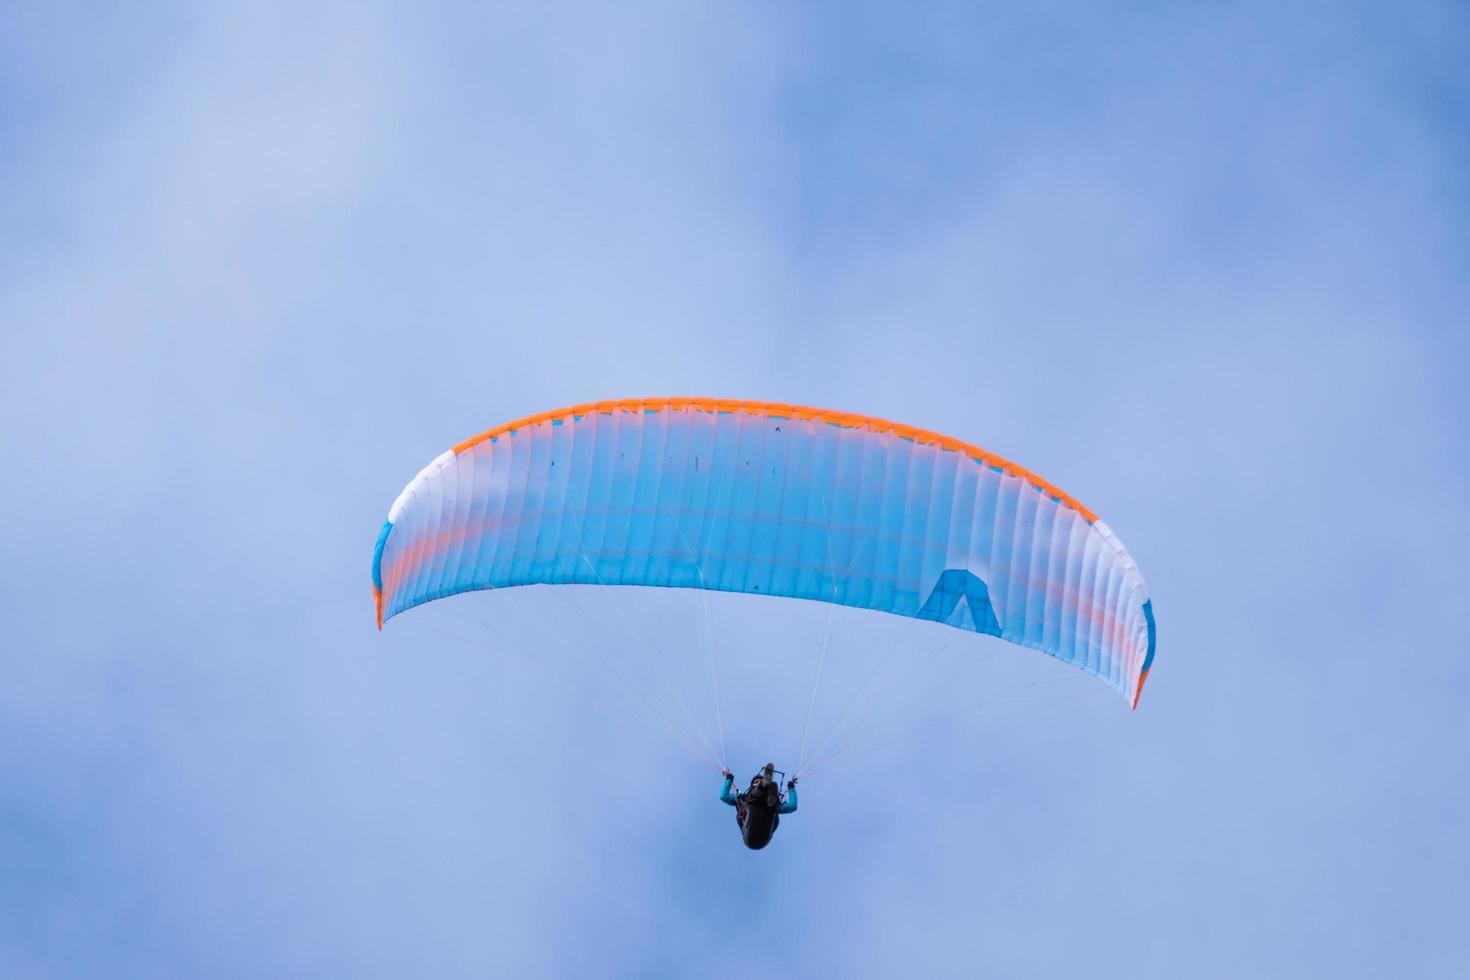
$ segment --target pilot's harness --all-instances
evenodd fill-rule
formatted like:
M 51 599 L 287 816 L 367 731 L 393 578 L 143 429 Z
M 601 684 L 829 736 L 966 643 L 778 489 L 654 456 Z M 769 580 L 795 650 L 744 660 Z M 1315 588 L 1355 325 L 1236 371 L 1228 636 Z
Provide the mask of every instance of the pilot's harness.
M 736 810 L 737 822 L 743 830 L 749 807 L 746 801 L 748 789 L 737 794 L 736 799 Z M 778 799 L 776 807 L 777 811 L 784 804 L 787 798 L 787 793 L 781 787 L 785 786 L 786 772 L 772 768 L 771 773 L 772 777 L 781 777 L 773 782 L 778 788 Z M 764 767 L 754 775 L 762 777 L 766 776 L 766 770 Z

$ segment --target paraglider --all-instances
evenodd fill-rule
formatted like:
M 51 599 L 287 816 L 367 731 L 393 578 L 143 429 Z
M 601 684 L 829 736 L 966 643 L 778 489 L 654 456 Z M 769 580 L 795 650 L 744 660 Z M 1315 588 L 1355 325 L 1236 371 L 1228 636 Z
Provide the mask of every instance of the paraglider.
M 753 777 L 747 791 L 733 792 L 734 775 L 728 770 L 723 771 L 724 780 L 720 796 L 721 801 L 736 808 L 737 823 L 740 828 L 743 842 L 752 850 L 761 850 L 769 843 L 779 824 L 780 815 L 795 813 L 798 807 L 797 788 L 798 779 L 794 776 L 786 782 L 786 794 L 781 793 L 779 780 L 773 763 L 767 763 L 765 767 Z
M 647 586 L 804 599 L 937 623 L 1039 651 L 1103 680 L 1136 707 L 1153 663 L 1157 633 L 1147 586 L 1133 559 L 1107 525 L 1076 499 L 1030 471 L 968 443 L 936 433 L 866 416 L 785 404 L 697 398 L 657 398 L 590 403 L 531 416 L 473 436 L 431 461 L 396 498 L 376 542 L 372 572 L 378 626 L 416 606 L 459 593 L 534 585 Z M 764 821 L 774 783 L 763 773 L 759 794 L 742 793 L 747 811 Z M 726 774 L 722 730 L 719 746 L 694 751 Z M 769 814 L 772 832 L 783 802 Z M 795 809 L 795 778 L 786 795 Z

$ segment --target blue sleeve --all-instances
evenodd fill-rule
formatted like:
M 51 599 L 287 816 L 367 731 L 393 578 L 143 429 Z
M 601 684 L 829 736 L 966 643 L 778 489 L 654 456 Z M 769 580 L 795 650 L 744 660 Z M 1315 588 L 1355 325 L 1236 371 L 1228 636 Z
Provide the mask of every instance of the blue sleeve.
M 791 786 L 788 790 L 785 801 L 777 812 L 780 814 L 784 814 L 796 812 L 798 806 L 797 787 Z
M 735 795 L 732 791 L 733 785 L 733 776 L 725 778 L 722 788 L 720 797 L 721 801 L 732 806 L 737 806 L 737 800 Z

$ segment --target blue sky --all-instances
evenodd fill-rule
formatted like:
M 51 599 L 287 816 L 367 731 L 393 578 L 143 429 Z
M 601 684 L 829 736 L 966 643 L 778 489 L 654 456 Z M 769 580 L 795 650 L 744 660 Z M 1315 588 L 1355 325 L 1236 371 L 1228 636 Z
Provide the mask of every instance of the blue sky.
M 0 501 L 8 519 L 0 577 L 0 968 L 4 976 L 717 976 L 757 944 L 798 976 L 1459 976 L 1470 972 L 1466 577 L 1470 227 L 1468 17 L 1452 4 L 932 5 L 746 3 L 579 6 L 161 5 L 124 11 L 44 3 L 8 10 L 0 51 Z M 555 641 L 527 661 L 479 624 L 520 616 L 520 644 L 605 597 L 477 596 L 373 629 L 367 563 L 387 505 L 419 467 L 458 439 L 520 415 L 588 399 L 685 393 L 801 402 L 897 418 L 978 443 L 1047 476 L 1105 516 L 1147 574 L 1159 620 L 1160 654 L 1138 713 L 1068 677 L 1075 698 L 968 712 L 811 781 L 771 850 L 745 852 L 710 775 L 635 702 L 556 672 Z M 723 596 L 710 615 L 722 638 L 731 765 L 742 771 L 795 748 L 822 617 Z M 870 619 L 842 616 L 814 727 L 833 721 L 844 690 L 883 649 Z M 945 655 L 984 663 L 944 693 L 983 697 L 1016 672 L 1051 670 L 978 637 Z M 678 656 L 689 622 L 653 603 L 639 615 L 665 654 Z

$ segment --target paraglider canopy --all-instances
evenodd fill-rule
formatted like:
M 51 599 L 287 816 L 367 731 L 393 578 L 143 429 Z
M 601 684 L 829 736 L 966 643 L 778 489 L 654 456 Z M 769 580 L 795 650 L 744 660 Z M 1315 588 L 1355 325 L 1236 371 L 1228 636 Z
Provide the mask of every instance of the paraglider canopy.
M 1156 629 L 1145 582 L 1123 544 L 1093 512 L 1047 480 L 978 447 L 940 434 L 866 416 L 776 403 L 689 398 L 662 398 L 601 402 L 541 413 L 480 433 L 436 458 L 399 494 L 379 535 L 372 563 L 378 626 L 405 610 L 455 593 L 538 584 L 634 585 L 713 590 L 815 600 L 928 620 L 1036 649 L 1103 679 L 1136 705 L 1154 658 Z

